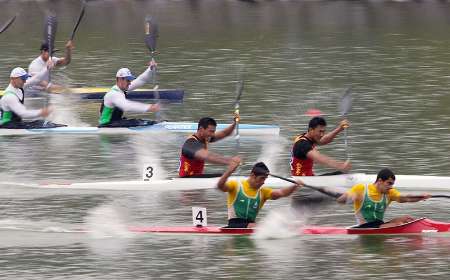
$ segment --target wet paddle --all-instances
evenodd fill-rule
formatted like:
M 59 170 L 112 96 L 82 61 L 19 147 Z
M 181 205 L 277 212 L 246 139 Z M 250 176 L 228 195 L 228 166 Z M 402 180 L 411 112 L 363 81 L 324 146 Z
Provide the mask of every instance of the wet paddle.
M 56 15 L 52 14 L 48 14 L 46 17 L 44 25 L 43 41 L 48 45 L 49 59 L 53 59 L 52 58 L 54 48 L 54 44 L 56 35 L 57 25 L 57 20 Z M 47 93 L 47 97 L 45 103 L 45 107 L 47 107 L 49 102 L 49 96 Z M 51 76 L 51 70 L 49 70 L 49 81 L 48 81 L 50 84 Z M 46 124 L 47 126 L 48 120 L 45 120 L 43 125 L 45 128 Z
M 7 30 L 12 24 L 15 20 L 17 15 L 14 16 L 9 20 L 1 27 L 0 28 L 0 34 Z
M 330 190 L 324 187 L 315 186 L 307 185 L 309 184 L 304 184 L 305 187 L 318 191 L 326 195 L 331 197 L 336 198 L 340 197 L 343 193 L 338 192 L 336 191 Z M 294 184 L 298 184 L 296 181 L 285 177 L 269 173 L 268 175 L 272 176 L 273 177 L 278 178 L 285 181 L 290 182 Z
M 76 32 L 81 21 L 84 16 L 85 12 L 85 1 L 82 1 L 82 5 L 78 19 L 72 31 L 70 38 L 70 40 L 73 40 Z
M 341 117 L 345 119 L 346 118 L 351 109 L 352 103 L 352 87 L 350 86 L 346 91 L 342 97 L 341 100 L 340 105 L 340 109 Z M 348 142 L 347 137 L 347 129 L 345 129 L 344 132 L 345 149 L 347 157 L 347 160 L 349 160 Z
M 431 198 L 445 198 L 450 199 L 450 195 L 431 195 L 430 199 Z M 416 198 L 420 198 L 424 196 L 418 195 L 416 196 L 412 195 L 407 196 L 409 197 Z
M 242 95 L 244 84 L 243 80 L 240 80 L 237 85 L 236 90 L 237 93 L 234 107 L 236 116 L 237 115 L 239 115 L 240 105 L 240 100 Z M 240 138 L 239 131 L 239 117 L 236 121 L 236 139 L 238 139 Z
M 157 69 L 156 64 L 154 57 L 156 56 L 156 42 L 159 35 L 159 30 L 158 25 L 154 19 L 150 16 L 145 17 L 145 43 L 150 53 L 151 59 L 150 66 L 153 73 L 152 75 L 154 88 L 155 100 L 157 100 L 157 103 L 160 103 L 160 98 L 158 88 L 159 87 L 156 83 L 156 74 Z M 156 112 L 156 121 L 159 122 L 161 121 L 161 116 L 160 112 Z

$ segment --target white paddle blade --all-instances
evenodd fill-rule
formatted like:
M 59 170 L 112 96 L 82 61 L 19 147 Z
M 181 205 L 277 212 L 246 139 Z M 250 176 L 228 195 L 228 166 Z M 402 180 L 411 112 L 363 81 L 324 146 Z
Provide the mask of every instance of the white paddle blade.
M 341 99 L 340 106 L 340 112 L 342 117 L 346 117 L 350 111 L 352 106 L 352 87 L 350 86 L 346 91 L 342 97 Z

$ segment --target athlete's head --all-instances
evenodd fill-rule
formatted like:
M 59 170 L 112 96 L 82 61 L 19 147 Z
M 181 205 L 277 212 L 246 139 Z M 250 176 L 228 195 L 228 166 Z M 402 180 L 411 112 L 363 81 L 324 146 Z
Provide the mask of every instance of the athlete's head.
M 324 136 L 327 123 L 326 122 L 324 118 L 319 116 L 311 119 L 308 126 L 308 136 L 315 142 L 319 142 L 322 137 Z
M 260 188 L 264 183 L 268 176 L 270 172 L 267 166 L 262 162 L 257 162 L 252 168 L 250 176 L 250 181 L 252 186 L 258 188 Z
M 379 185 L 381 189 L 381 191 L 385 192 L 392 188 L 394 183 L 395 183 L 395 175 L 392 170 L 388 169 L 389 168 L 384 168 L 379 171 L 377 175 L 376 181 L 375 183 Z
M 50 56 L 49 51 L 49 44 L 45 42 L 43 43 L 42 43 L 40 48 L 41 54 L 42 59 L 45 61 L 47 61 L 48 60 Z
M 116 74 L 116 85 L 122 90 L 128 90 L 128 88 L 132 81 L 136 78 L 131 72 L 128 68 L 122 68 L 118 70 Z
M 13 69 L 10 74 L 10 81 L 13 86 L 17 88 L 22 88 L 29 77 L 31 77 L 24 69 L 20 67 L 17 67 Z
M 208 139 L 214 136 L 216 130 L 217 124 L 217 123 L 213 118 L 209 117 L 205 117 L 200 119 L 198 123 L 197 136 L 203 139 Z

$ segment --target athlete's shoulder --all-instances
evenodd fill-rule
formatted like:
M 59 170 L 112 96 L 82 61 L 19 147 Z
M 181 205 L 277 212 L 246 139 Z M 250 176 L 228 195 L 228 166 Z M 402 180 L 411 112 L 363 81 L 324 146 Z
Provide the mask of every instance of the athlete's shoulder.
M 366 186 L 366 185 L 362 183 L 358 183 L 358 184 L 353 185 L 351 189 L 350 190 L 350 191 L 355 192 L 364 191 L 364 190 Z
M 229 180 L 227 180 L 225 184 L 228 188 L 231 191 L 235 190 L 238 186 L 239 185 L 237 180 L 233 179 Z

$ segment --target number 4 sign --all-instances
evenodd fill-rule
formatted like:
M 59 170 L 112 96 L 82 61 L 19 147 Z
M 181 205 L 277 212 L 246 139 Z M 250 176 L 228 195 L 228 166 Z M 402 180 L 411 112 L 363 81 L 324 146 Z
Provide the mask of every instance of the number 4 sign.
M 207 226 L 207 213 L 206 208 L 200 207 L 192 207 L 192 213 L 193 225 L 196 226 Z

